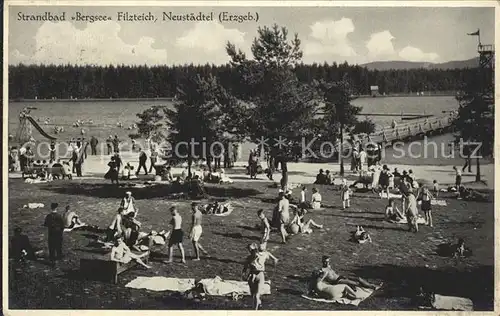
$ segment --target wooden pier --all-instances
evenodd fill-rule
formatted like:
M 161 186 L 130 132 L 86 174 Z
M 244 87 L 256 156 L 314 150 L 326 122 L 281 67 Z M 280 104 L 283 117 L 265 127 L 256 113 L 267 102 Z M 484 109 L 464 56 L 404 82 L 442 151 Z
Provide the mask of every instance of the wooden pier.
M 396 127 L 389 126 L 380 128 L 370 135 L 366 134 L 358 134 L 354 135 L 354 138 L 362 142 L 371 142 L 386 145 L 392 144 L 399 141 L 406 142 L 412 141 L 418 139 L 422 139 L 426 136 L 440 135 L 445 133 L 450 132 L 453 120 L 455 119 L 455 115 L 445 115 L 435 116 L 412 120 L 406 123 L 397 124 Z M 346 134 L 344 141 L 351 142 L 351 136 Z

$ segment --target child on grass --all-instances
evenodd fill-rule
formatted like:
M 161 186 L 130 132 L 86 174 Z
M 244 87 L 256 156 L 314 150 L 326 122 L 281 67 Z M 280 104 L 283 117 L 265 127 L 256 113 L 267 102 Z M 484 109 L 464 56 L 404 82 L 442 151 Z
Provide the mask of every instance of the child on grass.
M 435 197 L 438 198 L 439 192 L 439 185 L 437 181 L 438 180 L 433 180 L 433 192 Z
M 433 196 L 430 191 L 425 185 L 420 193 L 419 199 L 421 200 L 421 209 L 424 213 L 425 217 L 425 224 L 431 226 L 429 227 L 433 227 L 432 217 L 431 210 L 431 201 L 433 198 Z
M 345 210 L 345 209 L 350 207 L 350 196 L 352 192 L 347 184 L 347 180 L 344 178 L 343 180 L 342 178 L 341 191 L 342 209 Z

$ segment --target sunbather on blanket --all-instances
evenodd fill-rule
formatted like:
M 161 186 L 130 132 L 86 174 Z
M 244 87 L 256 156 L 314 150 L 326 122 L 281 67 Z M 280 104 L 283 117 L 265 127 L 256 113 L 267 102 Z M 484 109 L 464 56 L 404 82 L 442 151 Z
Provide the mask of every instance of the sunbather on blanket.
M 80 221 L 79 217 L 75 212 L 71 210 L 70 205 L 67 205 L 66 208 L 65 212 L 63 216 L 66 230 L 67 229 L 71 229 L 84 226 L 86 225 Z
M 128 263 L 132 260 L 134 260 L 141 265 L 147 269 L 152 268 L 145 263 L 140 259 L 149 253 L 145 253 L 141 255 L 137 255 L 131 252 L 130 248 L 126 245 L 122 237 L 119 237 L 115 243 L 115 245 L 111 251 L 111 260 L 123 263 Z
M 310 280 L 311 288 L 317 297 L 329 300 L 337 300 L 345 297 L 349 299 L 355 299 L 356 295 L 355 291 L 348 285 L 344 284 L 340 284 L 332 285 L 325 282 L 325 279 L 328 275 L 328 273 L 321 270 L 317 271 L 314 271 L 312 275 Z
M 353 278 L 337 274 L 330 266 L 330 258 L 327 256 L 322 256 L 322 266 L 321 271 L 327 275 L 323 279 L 323 281 L 332 284 L 332 285 L 343 284 L 347 285 L 367 288 L 375 290 L 381 287 L 383 284 L 377 285 L 373 284 L 360 277 L 355 277 Z M 309 289 L 314 295 L 314 288 L 311 286 L 315 284 L 311 284 Z
M 324 225 L 320 225 L 316 223 L 311 219 L 310 219 L 306 222 L 305 223 L 304 217 L 307 212 L 304 205 L 301 205 L 298 210 L 291 222 L 288 228 L 291 234 L 295 234 L 299 233 L 308 234 L 312 233 L 314 228 L 322 229 Z

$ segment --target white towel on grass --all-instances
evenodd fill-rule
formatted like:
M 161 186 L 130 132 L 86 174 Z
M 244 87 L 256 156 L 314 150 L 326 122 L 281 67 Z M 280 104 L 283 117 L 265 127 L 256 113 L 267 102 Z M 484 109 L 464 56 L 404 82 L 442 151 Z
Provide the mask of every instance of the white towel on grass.
M 435 296 L 435 300 L 432 305 L 435 308 L 439 310 L 444 310 L 469 311 L 473 311 L 473 303 L 471 299 L 466 298 L 450 296 L 445 296 L 437 294 Z
M 355 288 L 357 298 L 353 300 L 351 300 L 347 298 L 343 298 L 335 300 L 330 300 L 319 298 L 311 297 L 306 295 L 302 295 L 303 298 L 314 301 L 328 303 L 334 303 L 346 305 L 352 305 L 357 306 L 364 300 L 370 296 L 374 291 L 373 289 L 364 288 L 358 287 Z
M 243 281 L 224 280 L 217 276 L 210 279 L 204 279 L 200 280 L 199 284 L 201 284 L 205 293 L 212 296 L 225 296 L 231 294 L 247 295 L 251 295 L 249 286 L 247 282 Z M 270 286 L 269 282 L 266 282 L 262 290 L 261 294 L 267 295 L 271 294 Z
M 23 208 L 35 209 L 39 208 L 43 208 L 45 205 L 42 203 L 28 203 L 28 204 L 23 206 Z
M 431 205 L 443 206 L 447 206 L 447 204 L 446 200 L 440 200 L 432 199 L 431 201 Z M 422 201 L 418 201 L 418 204 L 421 205 L 422 203 Z
M 127 284 L 125 287 L 139 289 L 145 289 L 153 291 L 163 291 L 184 292 L 191 289 L 195 286 L 195 279 L 190 279 L 170 278 L 158 276 L 153 277 L 138 277 Z
M 402 199 L 402 195 L 400 194 L 395 194 L 389 193 L 389 198 L 398 199 Z M 387 193 L 385 192 L 380 192 L 379 195 L 382 198 L 387 198 Z

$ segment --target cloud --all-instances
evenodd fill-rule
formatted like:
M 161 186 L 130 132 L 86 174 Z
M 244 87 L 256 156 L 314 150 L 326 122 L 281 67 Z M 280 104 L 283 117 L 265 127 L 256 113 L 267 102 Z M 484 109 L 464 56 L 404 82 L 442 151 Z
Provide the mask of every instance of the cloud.
M 198 22 L 193 28 L 189 30 L 175 41 L 175 46 L 183 50 L 189 50 L 189 54 L 184 54 L 179 58 L 184 58 L 185 62 L 202 63 L 211 62 L 215 64 L 225 63 L 229 61 L 225 48 L 228 41 L 247 52 L 249 47 L 245 42 L 245 33 L 235 29 L 227 28 L 220 23 L 208 23 Z
M 366 47 L 368 51 L 368 55 L 370 58 L 374 58 L 378 60 L 389 59 L 393 58 L 395 54 L 395 50 L 392 41 L 395 37 L 387 30 L 380 32 L 371 34 L 369 39 L 366 43 Z
M 156 49 L 151 46 L 156 42 L 152 37 L 141 37 L 136 44 L 127 44 L 120 38 L 119 33 L 121 26 L 113 21 L 89 23 L 86 29 L 80 30 L 69 22 L 45 22 L 38 30 L 35 36 L 35 52 L 33 56 L 24 55 L 17 50 L 13 51 L 10 56 L 10 64 L 20 63 L 49 64 L 94 64 L 98 65 L 121 64 L 161 64 L 167 62 L 167 49 Z
M 311 57 L 321 55 L 334 55 L 342 57 L 349 57 L 356 56 L 356 53 L 347 37 L 350 33 L 354 32 L 355 28 L 351 19 L 347 18 L 343 18 L 336 21 L 332 20 L 318 21 L 311 25 L 310 26 L 311 32 L 309 36 L 310 40 L 306 41 L 304 47 L 304 55 Z
M 426 53 L 421 50 L 421 49 L 415 47 L 409 46 L 404 47 L 399 53 L 399 57 L 400 57 L 405 60 L 412 61 L 421 61 L 425 62 L 436 61 L 439 57 L 439 55 L 433 52 L 431 53 Z

